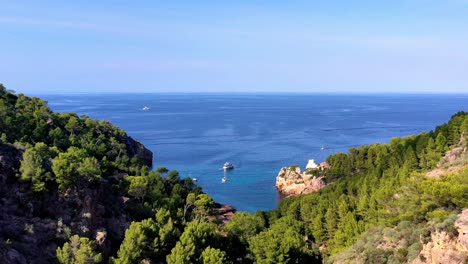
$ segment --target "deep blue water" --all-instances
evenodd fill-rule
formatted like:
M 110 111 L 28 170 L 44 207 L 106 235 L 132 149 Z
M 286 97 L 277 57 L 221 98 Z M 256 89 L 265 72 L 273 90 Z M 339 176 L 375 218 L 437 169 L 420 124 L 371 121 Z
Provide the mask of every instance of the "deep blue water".
M 95 118 L 108 120 L 127 131 L 129 135 L 145 144 L 154 154 L 154 166 L 165 166 L 179 171 L 181 175 L 198 178 L 198 184 L 218 202 L 232 204 L 240 210 L 252 211 L 271 209 L 277 205 L 279 197 L 275 188 L 275 178 L 281 167 L 297 164 L 303 168 L 308 160 L 324 161 L 328 155 L 340 151 L 346 151 L 349 147 L 378 142 L 388 142 L 391 137 L 404 136 L 431 130 L 437 125 L 444 123 L 458 110 L 468 111 L 468 95 L 328 95 L 306 94 L 102 94 L 98 95 L 39 95 L 49 101 L 49 106 L 56 112 L 75 112 Z M 221 167 L 226 160 L 235 164 L 235 169 L 227 173 L 228 181 L 222 185 L 223 171 Z M 152 107 L 149 111 L 142 111 L 143 106 Z M 323 145 L 326 149 L 321 151 Z

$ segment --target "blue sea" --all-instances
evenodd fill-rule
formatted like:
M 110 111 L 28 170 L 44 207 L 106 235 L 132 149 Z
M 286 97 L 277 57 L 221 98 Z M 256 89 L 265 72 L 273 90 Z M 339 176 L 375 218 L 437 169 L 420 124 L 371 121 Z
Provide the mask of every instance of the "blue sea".
M 468 95 L 337 95 L 315 94 L 100 94 L 78 95 L 41 95 L 55 112 L 75 112 L 95 118 L 108 120 L 123 129 L 132 137 L 146 145 L 154 154 L 154 167 L 162 166 L 179 171 L 182 177 L 197 178 L 200 186 L 218 202 L 231 204 L 239 210 L 250 211 L 273 209 L 278 204 L 279 196 L 275 188 L 275 179 L 281 167 L 296 164 L 304 168 L 308 159 L 314 159 L 318 162 L 324 161 L 328 155 L 341 151 L 346 152 L 348 148 L 378 142 L 386 143 L 392 138 L 428 131 L 445 122 L 458 111 L 468 111 Z M 225 173 L 221 168 L 225 161 L 233 162 L 235 169 L 226 173 L 227 183 L 220 183 Z M 146 106 L 151 108 L 147 111 L 141 110 Z

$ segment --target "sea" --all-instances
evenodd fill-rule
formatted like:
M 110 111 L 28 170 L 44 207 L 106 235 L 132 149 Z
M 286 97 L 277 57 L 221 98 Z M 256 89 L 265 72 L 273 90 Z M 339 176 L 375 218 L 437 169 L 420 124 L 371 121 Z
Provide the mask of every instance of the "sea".
M 468 111 L 468 94 L 317 94 L 261 93 L 257 94 L 225 93 L 184 93 L 111 94 L 38 95 L 47 101 L 52 110 L 60 112 L 74 112 L 94 118 L 106 120 L 123 129 L 133 138 L 139 141 L 154 153 L 154 168 L 161 166 L 180 172 L 181 177 L 197 178 L 197 184 L 217 202 L 232 205 L 241 211 L 269 210 L 275 208 L 281 198 L 275 187 L 275 180 L 280 169 L 294 164 L 304 168 L 309 158 L 319 162 L 325 161 L 328 155 L 339 152 L 346 152 L 349 148 L 372 143 L 386 143 L 393 137 L 401 137 L 431 130 L 445 122 L 458 111 Z M 226 161 L 233 163 L 234 169 L 226 172 L 221 168 Z M 228 181 L 222 183 L 224 175 Z

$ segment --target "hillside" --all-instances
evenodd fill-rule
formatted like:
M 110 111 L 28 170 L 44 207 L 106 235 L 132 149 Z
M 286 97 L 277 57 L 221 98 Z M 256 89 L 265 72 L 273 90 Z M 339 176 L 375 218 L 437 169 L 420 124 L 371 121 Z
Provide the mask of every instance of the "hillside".
M 3 263 L 272 263 L 319 263 L 323 262 L 390 263 L 421 262 L 446 259 L 440 253 L 446 248 L 451 250 L 450 260 L 467 258 L 463 248 L 466 238 L 465 210 L 468 206 L 468 174 L 467 159 L 468 113 L 460 112 L 433 131 L 403 138 L 394 138 L 387 144 L 375 144 L 350 149 L 348 153 L 338 153 L 328 157 L 329 168 L 325 171 L 327 186 L 315 192 L 283 200 L 276 210 L 255 213 L 237 212 L 226 224 L 215 217 L 217 204 L 188 178 L 181 179 L 177 171 L 170 171 L 163 166 L 151 171 L 152 153 L 112 124 L 71 113 L 53 113 L 45 101 L 9 91 L 0 85 L 0 258 Z
M 429 240 L 435 225 L 454 230 L 453 224 L 463 209 L 468 207 L 468 190 L 467 149 L 468 122 L 467 113 L 461 112 L 453 116 L 448 123 L 438 127 L 433 131 L 403 138 L 393 138 L 389 144 L 376 144 L 350 149 L 348 153 L 339 153 L 329 156 L 327 160 L 331 167 L 326 174 L 327 181 L 335 183 L 324 188 L 317 192 L 308 195 L 287 199 L 271 214 L 276 218 L 289 217 L 293 216 L 299 221 L 303 223 L 320 246 L 322 255 L 331 262 L 357 263 L 405 263 L 413 260 Z M 382 241 L 389 233 L 393 234 L 392 239 L 403 240 L 402 244 L 388 245 Z

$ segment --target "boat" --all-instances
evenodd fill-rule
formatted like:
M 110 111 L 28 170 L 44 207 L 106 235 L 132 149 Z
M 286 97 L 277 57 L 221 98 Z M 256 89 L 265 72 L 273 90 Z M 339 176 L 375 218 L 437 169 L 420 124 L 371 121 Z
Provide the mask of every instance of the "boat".
M 224 162 L 223 169 L 225 170 L 229 170 L 234 169 L 234 167 L 232 163 L 228 162 L 226 162 L 225 164 Z
M 150 107 L 146 106 L 145 106 L 141 109 L 145 111 L 152 109 Z
M 197 180 L 197 178 L 192 178 L 192 181 L 196 182 Z
M 226 183 L 227 182 L 227 178 L 225 175 L 222 179 L 222 183 Z
M 325 146 L 322 146 L 321 149 L 322 151 L 325 150 Z

